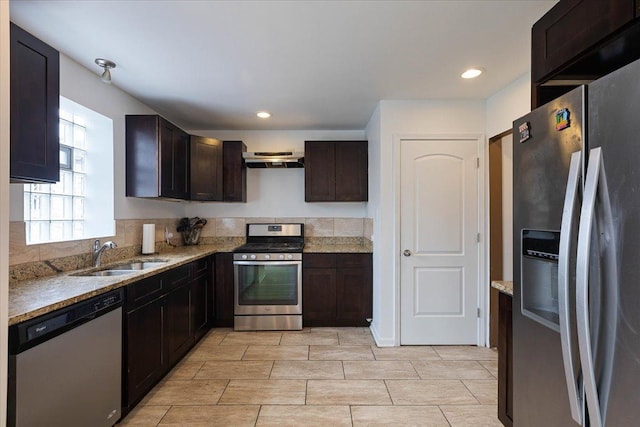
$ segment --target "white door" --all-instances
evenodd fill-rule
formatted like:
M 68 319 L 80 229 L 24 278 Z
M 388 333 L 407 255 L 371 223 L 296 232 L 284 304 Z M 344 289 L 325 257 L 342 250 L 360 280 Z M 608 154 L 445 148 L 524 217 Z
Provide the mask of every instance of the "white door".
M 477 326 L 479 245 L 477 241 L 479 227 L 478 210 L 478 140 L 401 140 L 401 256 L 401 345 L 473 344 L 477 344 Z

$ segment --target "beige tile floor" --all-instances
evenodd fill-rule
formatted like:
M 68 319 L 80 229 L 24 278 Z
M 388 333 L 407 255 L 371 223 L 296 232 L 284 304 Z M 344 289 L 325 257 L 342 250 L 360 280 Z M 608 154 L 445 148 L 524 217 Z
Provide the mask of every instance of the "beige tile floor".
M 390 348 L 377 348 L 367 328 L 308 328 L 297 332 L 234 332 L 229 329 L 213 329 L 145 398 L 119 425 L 126 426 L 409 426 L 498 427 L 502 425 L 497 419 L 497 353 L 490 349 L 466 346 L 417 346 Z

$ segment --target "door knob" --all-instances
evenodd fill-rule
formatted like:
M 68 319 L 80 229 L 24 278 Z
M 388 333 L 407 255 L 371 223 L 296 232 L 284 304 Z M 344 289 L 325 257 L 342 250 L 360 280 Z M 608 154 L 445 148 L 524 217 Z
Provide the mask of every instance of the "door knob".
M 403 255 L 406 257 L 408 257 L 412 255 L 411 251 L 407 249 L 406 248 L 403 252 Z

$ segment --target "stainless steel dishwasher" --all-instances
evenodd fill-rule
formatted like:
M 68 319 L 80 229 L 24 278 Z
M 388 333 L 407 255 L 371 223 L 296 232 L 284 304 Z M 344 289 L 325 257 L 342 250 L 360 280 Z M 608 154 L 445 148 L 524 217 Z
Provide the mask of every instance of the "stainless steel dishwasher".
M 115 290 L 13 326 L 10 329 L 8 425 L 21 427 L 32 426 L 98 427 L 114 425 L 121 416 L 122 321 L 122 290 Z

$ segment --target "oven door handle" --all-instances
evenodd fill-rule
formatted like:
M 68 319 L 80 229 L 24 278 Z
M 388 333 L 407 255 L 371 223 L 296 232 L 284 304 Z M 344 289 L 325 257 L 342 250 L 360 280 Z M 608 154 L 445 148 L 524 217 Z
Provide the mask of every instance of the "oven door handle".
M 299 265 L 303 262 L 299 260 L 287 261 L 257 261 L 259 260 L 251 261 L 246 261 L 233 261 L 234 265 L 243 265 L 247 266 L 264 265 L 270 265 L 274 266 L 283 265 Z

